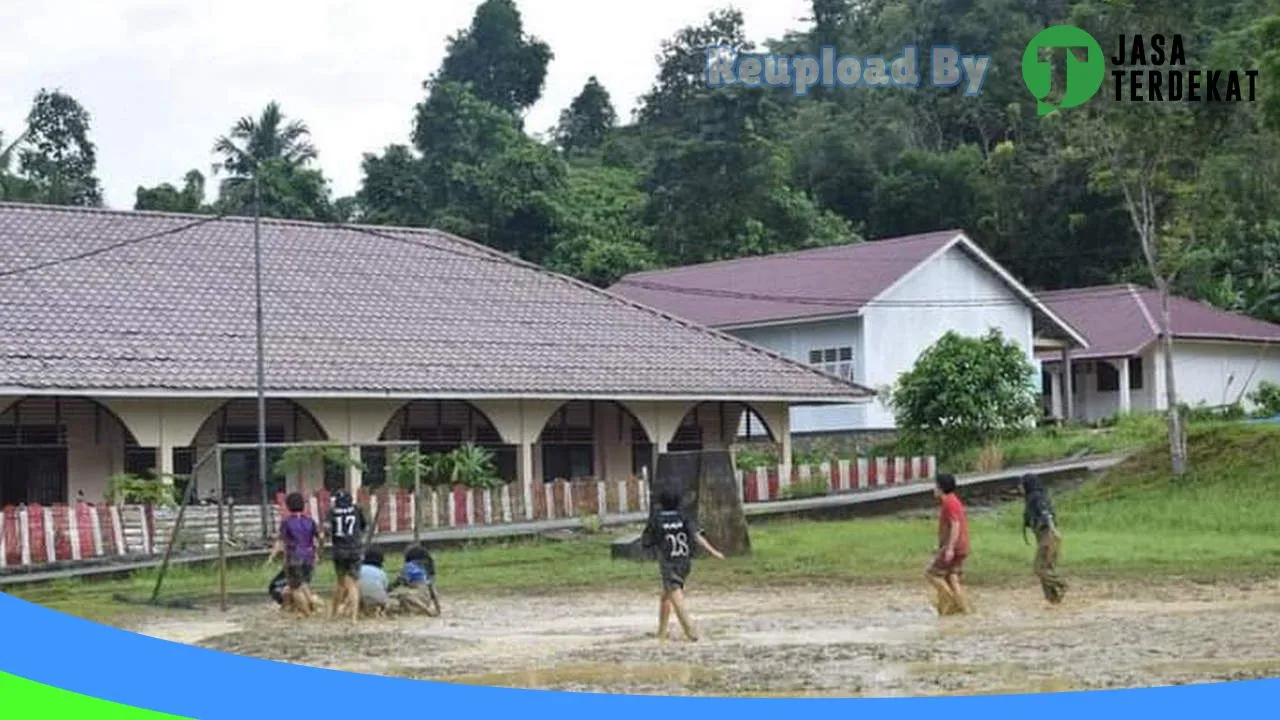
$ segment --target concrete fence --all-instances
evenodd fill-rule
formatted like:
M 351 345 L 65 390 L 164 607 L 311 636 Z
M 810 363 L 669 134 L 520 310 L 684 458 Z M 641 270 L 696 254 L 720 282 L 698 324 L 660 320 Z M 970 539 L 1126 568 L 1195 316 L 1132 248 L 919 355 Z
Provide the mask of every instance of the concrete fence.
M 409 491 L 387 488 L 361 491 L 358 500 L 372 522 L 376 517 L 378 534 L 405 534 L 413 532 L 415 516 L 421 529 L 464 528 L 592 516 L 606 517 L 648 512 L 649 496 L 645 479 L 632 477 L 619 480 L 556 480 L 525 490 L 515 483 L 491 489 L 424 487 L 419 498 Z M 153 556 L 164 552 L 173 531 L 179 509 L 131 505 L 79 505 L 8 507 L 0 511 L 0 571 L 56 563 Z M 762 467 L 736 472 L 743 503 L 756 504 L 801 497 L 859 492 L 884 487 L 929 481 L 937 471 L 934 457 L 849 458 L 816 465 Z M 214 551 L 218 544 L 217 506 L 187 506 L 175 551 Z M 224 507 L 224 534 L 229 545 L 262 544 L 261 508 L 252 505 Z M 322 490 L 308 498 L 307 512 L 319 525 L 332 504 L 331 494 Z M 273 536 L 284 513 L 284 494 L 269 507 L 268 527 Z

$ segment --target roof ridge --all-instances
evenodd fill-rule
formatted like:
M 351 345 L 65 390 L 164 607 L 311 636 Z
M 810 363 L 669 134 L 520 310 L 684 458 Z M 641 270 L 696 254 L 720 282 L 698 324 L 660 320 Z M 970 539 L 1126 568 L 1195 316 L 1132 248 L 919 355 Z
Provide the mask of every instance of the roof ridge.
M 578 279 L 548 269 L 535 263 L 511 256 L 479 243 L 441 231 L 440 234 L 464 245 L 473 246 L 501 257 L 514 266 L 530 270 L 603 296 L 616 303 L 643 311 L 697 332 L 730 342 L 756 354 L 776 359 L 821 377 L 826 380 L 847 384 L 853 388 L 875 394 L 872 389 L 837 377 L 763 347 L 748 342 L 735 336 L 663 311 Z
M 12 209 L 75 214 L 162 218 L 186 220 L 206 219 L 214 222 L 229 221 L 240 223 L 252 223 L 256 219 L 252 216 L 209 213 L 187 213 L 167 211 L 133 210 L 110 208 L 43 204 L 22 202 L 0 201 L 0 209 Z M 377 231 L 439 236 L 446 233 L 435 228 L 389 225 L 375 225 L 364 223 L 347 223 L 339 221 L 268 217 L 264 216 L 259 219 L 264 226 L 285 226 L 321 228 L 357 228 Z
M 689 269 L 701 269 L 769 259 L 796 257 L 812 253 L 839 248 L 859 247 L 874 244 L 883 244 L 923 240 L 934 235 L 946 235 L 951 239 L 957 234 L 968 234 L 964 231 L 956 229 L 942 229 L 922 233 L 841 243 L 761 255 L 751 255 L 734 258 L 727 258 L 694 264 L 640 271 L 623 276 L 619 281 Z
M 1160 330 L 1153 318 L 1149 309 L 1146 305 L 1146 301 L 1134 286 L 1133 284 L 1128 284 L 1128 289 L 1131 296 L 1141 310 L 1148 327 L 1157 339 L 1160 335 Z M 1172 326 L 1170 330 L 1172 334 Z

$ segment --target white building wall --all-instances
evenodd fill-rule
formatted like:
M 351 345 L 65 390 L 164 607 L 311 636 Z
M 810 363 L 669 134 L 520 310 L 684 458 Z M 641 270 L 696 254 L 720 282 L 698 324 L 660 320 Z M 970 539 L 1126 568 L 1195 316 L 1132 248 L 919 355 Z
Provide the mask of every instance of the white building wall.
M 1251 410 L 1247 398 L 1263 380 L 1280 384 L 1280 347 L 1246 343 L 1175 341 L 1174 358 L 1175 379 L 1179 402 L 1194 406 L 1201 403 L 1212 406 L 1234 403 L 1238 398 Z
M 1001 280 L 960 248 L 954 247 L 909 274 L 879 302 L 864 309 L 862 334 L 867 372 L 861 382 L 878 391 L 891 387 L 901 374 L 911 369 L 920 355 L 949 330 L 967 336 L 980 336 L 994 328 L 1024 348 L 1029 364 L 1039 367 L 1034 354 L 1032 309 Z M 893 414 L 886 402 L 876 401 L 865 406 L 864 429 L 894 428 Z M 968 305 L 944 306 L 945 301 L 965 301 Z M 1038 389 L 1040 381 L 1038 374 L 1032 381 Z
M 853 348 L 854 382 L 863 383 L 867 373 L 867 359 L 862 340 L 862 319 L 855 317 L 733 330 L 731 333 L 747 341 L 775 351 L 788 358 L 807 365 L 810 350 L 848 346 Z M 837 431 L 865 427 L 867 405 L 847 405 L 792 407 L 790 414 L 791 433 Z

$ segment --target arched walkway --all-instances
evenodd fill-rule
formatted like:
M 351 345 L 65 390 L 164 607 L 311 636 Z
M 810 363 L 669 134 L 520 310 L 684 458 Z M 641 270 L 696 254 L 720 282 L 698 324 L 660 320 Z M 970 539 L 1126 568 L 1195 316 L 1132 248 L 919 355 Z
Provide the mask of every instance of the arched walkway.
M 258 438 L 257 400 L 253 399 L 236 399 L 226 403 L 212 413 L 197 431 L 190 447 L 174 449 L 174 474 L 181 476 L 195 474 L 197 498 L 203 498 L 216 491 L 216 472 L 203 467 L 193 469 L 193 463 L 198 462 L 217 444 L 237 444 L 256 445 Z M 329 440 L 328 434 L 305 408 L 290 400 L 273 398 L 266 401 L 266 443 L 311 442 Z M 229 448 L 224 451 L 221 458 L 223 494 L 238 504 L 258 504 L 262 500 L 257 448 Z M 269 477 L 267 483 L 268 496 L 273 499 L 275 494 L 286 489 L 310 488 L 314 491 L 321 483 L 332 490 L 342 487 L 345 481 L 344 468 L 327 465 L 322 468 L 318 466 L 291 478 Z M 268 464 L 273 465 L 285 452 L 284 448 L 268 447 Z M 186 485 L 180 483 L 180 492 Z
M 668 444 L 668 450 L 674 452 L 718 448 L 727 449 L 737 442 L 777 442 L 777 436 L 757 411 L 747 404 L 732 402 L 703 402 L 694 407 L 685 415 Z
M 0 409 L 0 506 L 36 503 L 44 504 L 65 503 L 81 497 L 90 502 L 102 502 L 108 479 L 118 473 L 147 475 L 157 467 L 155 448 L 139 448 L 132 432 L 110 409 L 90 399 L 74 397 L 24 397 Z
M 549 482 L 558 479 L 577 480 L 590 478 L 599 479 L 620 479 L 651 474 L 655 456 L 654 444 L 641 423 L 628 408 L 617 401 L 568 401 L 553 413 L 544 426 L 534 447 L 535 480 Z
M 486 448 L 493 452 L 495 470 L 499 476 L 508 482 L 516 481 L 518 461 L 516 447 L 506 443 L 486 414 L 471 403 L 460 400 L 419 400 L 407 403 L 396 412 L 388 422 L 379 439 L 384 441 L 417 440 L 423 453 L 447 453 L 467 443 Z M 361 450 L 366 467 L 362 483 L 367 486 L 377 486 L 385 483 L 386 448 L 366 447 Z

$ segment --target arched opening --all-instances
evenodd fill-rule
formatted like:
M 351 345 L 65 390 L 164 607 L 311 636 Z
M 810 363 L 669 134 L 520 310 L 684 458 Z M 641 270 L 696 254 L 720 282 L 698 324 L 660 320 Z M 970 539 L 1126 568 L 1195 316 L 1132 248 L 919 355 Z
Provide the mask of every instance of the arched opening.
M 256 445 L 258 441 L 257 399 L 236 399 L 226 403 L 208 417 L 197 432 L 190 447 L 174 449 L 173 467 L 175 476 L 188 476 L 192 474 L 193 464 L 201 459 L 217 444 Z M 304 407 L 290 400 L 273 398 L 266 401 L 266 434 L 268 467 L 273 466 L 288 449 L 269 444 L 324 441 L 329 439 L 325 431 Z M 226 448 L 221 455 L 223 495 L 238 504 L 257 504 L 261 502 L 261 489 L 257 447 Z M 315 473 L 322 474 L 324 487 L 334 490 L 345 485 L 345 468 L 325 462 L 323 469 L 317 467 Z M 305 485 L 305 478 L 283 478 L 268 472 L 267 489 L 269 499 L 293 484 Z M 215 492 L 217 488 L 197 486 L 196 500 Z M 185 483 L 178 481 L 178 492 L 185 492 Z M 203 473 L 197 473 L 201 483 L 206 483 Z
M 129 428 L 108 408 L 90 399 L 74 397 L 25 397 L 0 410 L 0 507 L 36 503 L 44 505 L 69 502 L 74 498 L 97 503 L 103 499 L 109 478 L 121 472 L 144 476 L 153 472 L 156 466 L 156 448 L 141 448 Z
M 636 417 L 623 405 L 614 401 L 579 401 L 565 402 L 546 422 L 533 449 L 539 461 L 535 463 L 535 479 L 547 482 L 558 480 L 621 479 L 651 475 L 654 461 L 654 443 Z
M 771 445 L 776 443 L 776 436 L 757 411 L 746 403 L 732 402 L 702 402 L 688 411 L 668 443 L 668 450 L 672 452 L 718 448 L 729 449 L 736 445 Z
M 493 453 L 495 473 L 506 482 L 515 482 L 518 470 L 518 460 L 516 447 L 505 442 L 485 413 L 468 402 L 460 400 L 417 400 L 406 404 L 389 420 L 380 437 L 384 441 L 418 441 L 421 453 L 442 454 L 450 452 L 467 443 L 487 449 Z M 364 447 L 361 453 L 366 469 L 362 480 L 365 486 L 376 487 L 386 483 L 387 448 L 382 447 Z

